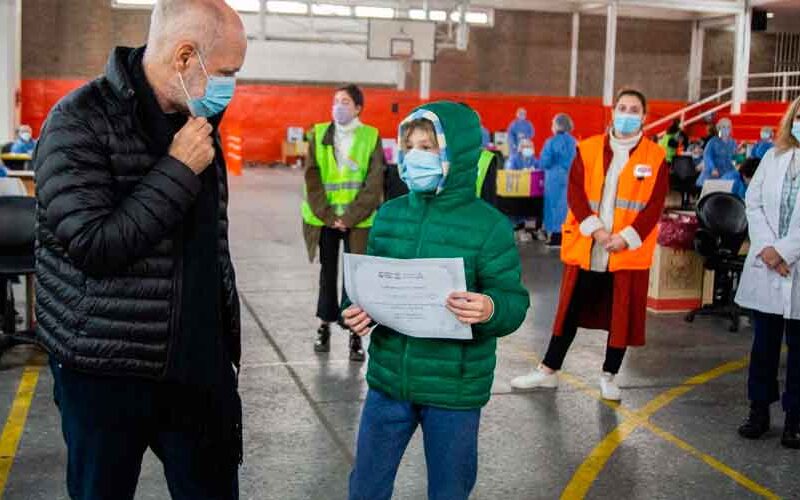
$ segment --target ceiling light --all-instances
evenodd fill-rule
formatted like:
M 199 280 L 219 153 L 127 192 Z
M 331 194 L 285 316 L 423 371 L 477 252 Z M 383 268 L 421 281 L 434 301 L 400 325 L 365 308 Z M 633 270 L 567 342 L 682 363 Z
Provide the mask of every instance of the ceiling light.
M 283 14 L 297 14 L 304 15 L 308 13 L 308 5 L 304 3 L 296 1 L 268 0 L 267 3 L 267 10 L 272 13 Z

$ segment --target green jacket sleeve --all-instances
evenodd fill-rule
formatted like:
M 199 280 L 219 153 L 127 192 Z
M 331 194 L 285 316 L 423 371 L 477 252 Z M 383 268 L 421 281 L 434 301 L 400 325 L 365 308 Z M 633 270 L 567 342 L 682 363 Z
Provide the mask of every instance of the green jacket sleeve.
M 494 303 L 494 314 L 488 322 L 474 326 L 473 330 L 477 338 L 490 336 L 501 337 L 515 332 L 524 321 L 530 304 L 529 293 L 522 283 L 520 257 L 514 241 L 513 230 L 507 221 L 497 225 L 486 240 L 478 258 L 477 272 L 478 292 L 490 296 Z

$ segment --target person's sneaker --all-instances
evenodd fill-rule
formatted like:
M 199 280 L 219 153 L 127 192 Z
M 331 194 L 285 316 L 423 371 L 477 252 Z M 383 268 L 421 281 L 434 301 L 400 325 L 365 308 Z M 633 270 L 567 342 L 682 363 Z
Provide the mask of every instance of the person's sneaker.
M 314 351 L 320 353 L 325 353 L 330 351 L 330 335 L 331 337 L 330 325 L 326 324 L 322 324 L 317 331 L 317 337 L 314 346 Z
M 350 352 L 349 357 L 350 361 L 359 362 L 363 362 L 365 359 L 365 353 L 362 346 L 362 339 L 357 335 L 351 332 L 350 339 Z
M 748 417 L 742 425 L 738 428 L 738 432 L 741 437 L 754 440 L 759 438 L 769 431 L 770 427 L 770 419 L 769 406 L 756 405 L 752 405 Z
M 561 247 L 561 235 L 560 233 L 557 235 L 551 235 L 547 243 L 547 246 L 551 248 L 556 248 Z
M 787 414 L 783 433 L 781 443 L 783 447 L 791 449 L 800 449 L 800 415 Z
M 621 401 L 621 390 L 615 381 L 615 375 L 605 372 L 600 376 L 600 385 L 602 398 L 609 401 Z
M 558 387 L 558 377 L 556 372 L 549 374 L 546 373 L 538 367 L 528 374 L 516 377 L 509 382 L 512 388 L 520 390 L 529 390 L 537 388 L 541 388 L 554 389 Z
M 533 241 L 533 237 L 527 230 L 517 231 L 519 242 L 526 243 L 532 242 Z

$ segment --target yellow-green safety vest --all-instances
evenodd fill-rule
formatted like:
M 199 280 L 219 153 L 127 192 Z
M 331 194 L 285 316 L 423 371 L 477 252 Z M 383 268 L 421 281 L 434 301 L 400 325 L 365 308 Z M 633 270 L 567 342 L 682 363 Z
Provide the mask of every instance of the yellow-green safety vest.
M 323 140 L 326 135 L 331 123 L 322 123 L 314 126 L 315 140 L 315 157 L 328 202 L 333 208 L 336 215 L 340 217 L 345 214 L 348 207 L 356 198 L 365 183 L 369 170 L 371 157 L 377 145 L 379 138 L 379 133 L 376 128 L 364 125 L 356 129 L 353 144 L 349 154 L 347 164 L 340 166 L 337 163 L 333 146 L 323 144 Z M 322 227 L 326 224 L 314 214 L 307 200 L 307 192 L 304 192 L 305 198 L 302 205 L 302 215 L 304 222 L 312 226 Z M 372 226 L 375 212 L 370 217 L 358 223 L 356 228 L 368 228 Z
M 494 157 L 494 153 L 488 150 L 483 150 L 481 153 L 478 165 L 478 175 L 476 189 L 476 196 L 480 198 L 485 180 Z

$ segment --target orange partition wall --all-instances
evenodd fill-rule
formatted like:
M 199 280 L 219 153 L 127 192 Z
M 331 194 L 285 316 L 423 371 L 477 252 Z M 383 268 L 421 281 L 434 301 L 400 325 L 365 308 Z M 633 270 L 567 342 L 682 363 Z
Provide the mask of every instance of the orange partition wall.
M 336 87 L 320 86 L 242 84 L 237 87 L 237 91 L 223 122 L 223 133 L 228 128 L 240 130 L 242 141 L 242 155 L 246 161 L 267 162 L 279 159 L 287 127 L 294 126 L 308 128 L 316 122 L 330 120 L 332 96 Z M 610 111 L 603 107 L 600 98 L 577 98 L 469 93 L 432 92 L 431 100 L 445 99 L 468 103 L 480 113 L 485 126 L 493 131 L 506 129 L 519 106 L 525 107 L 536 129 L 535 143 L 538 151 L 549 136 L 552 118 L 557 112 L 565 112 L 571 115 L 576 125 L 575 133 L 579 138 L 602 132 L 610 121 Z M 397 136 L 397 123 L 422 102 L 415 91 L 400 91 L 384 88 L 364 88 L 366 104 L 362 117 L 363 121 L 379 128 L 382 137 L 388 138 Z M 31 124 L 37 135 L 49 109 L 63 96 L 84 82 L 71 80 L 24 80 L 22 87 L 22 121 Z M 650 120 L 656 119 L 684 106 L 684 102 L 655 102 L 650 105 Z

